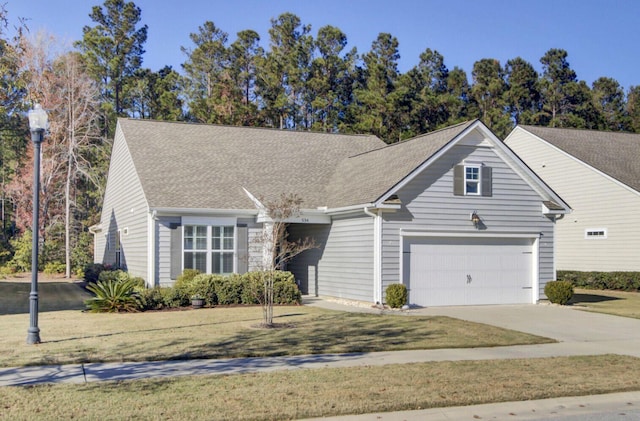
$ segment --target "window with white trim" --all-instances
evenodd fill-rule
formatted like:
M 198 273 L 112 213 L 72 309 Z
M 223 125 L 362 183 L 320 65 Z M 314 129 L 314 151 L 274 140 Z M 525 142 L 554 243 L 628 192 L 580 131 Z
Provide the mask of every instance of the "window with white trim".
M 235 252 L 235 226 L 231 225 L 218 226 L 216 225 L 185 225 L 183 233 L 183 269 L 196 269 L 203 273 L 229 274 L 234 272 Z
M 586 229 L 585 232 L 585 239 L 606 239 L 607 237 L 607 229 L 605 228 L 600 228 L 596 229 Z
M 481 191 L 481 185 L 480 187 L 481 179 L 480 174 L 481 168 L 479 165 L 475 165 L 471 166 L 469 165 L 465 165 L 464 170 L 464 175 L 465 195 L 479 195 Z

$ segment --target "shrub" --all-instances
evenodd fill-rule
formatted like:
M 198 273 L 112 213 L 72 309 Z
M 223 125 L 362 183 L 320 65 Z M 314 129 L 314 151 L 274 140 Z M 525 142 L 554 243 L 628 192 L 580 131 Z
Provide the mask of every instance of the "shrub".
M 232 274 L 232 275 L 225 277 L 215 285 L 215 295 L 216 295 L 218 304 L 225 305 L 240 304 L 242 301 L 242 296 L 243 284 L 241 275 Z
M 65 263 L 59 262 L 50 262 L 45 265 L 43 272 L 47 274 L 60 274 L 65 272 L 66 268 L 66 267 Z
M 242 275 L 243 288 L 241 298 L 241 303 L 249 305 L 261 304 L 264 299 L 264 273 L 259 271 L 255 271 L 253 272 L 248 272 Z
M 550 302 L 557 304 L 563 305 L 567 304 L 572 297 L 574 293 L 573 286 L 570 282 L 566 281 L 550 281 L 545 285 L 544 292 Z
M 85 301 L 88 310 L 92 312 L 137 312 L 140 308 L 140 303 L 137 294 L 134 293 L 134 281 L 130 279 L 123 281 L 110 280 L 102 281 L 98 281 L 97 283 L 88 285 L 87 289 L 91 292 L 96 296 Z
M 274 271 L 274 304 L 299 304 L 302 302 L 300 290 L 295 282 L 293 274 L 287 271 Z M 264 301 L 264 284 L 266 272 L 257 271 L 246 273 L 242 275 L 242 282 L 243 286 L 241 300 L 241 304 L 262 304 Z
M 200 270 L 194 269 L 185 269 L 177 278 L 174 286 L 180 288 L 184 287 L 189 285 L 197 275 L 201 274 Z
M 387 287 L 385 295 L 386 295 L 386 303 L 392 308 L 400 308 L 407 304 L 408 292 L 406 286 L 403 284 L 396 283 L 398 284 L 392 284 Z
M 557 271 L 557 279 L 571 282 L 576 287 L 590 289 L 609 290 L 640 291 L 640 272 L 623 271 L 611 272 L 594 272 L 572 271 Z
M 5 265 L 15 272 L 23 272 L 31 270 L 32 252 L 32 233 L 30 230 L 26 230 L 22 236 L 9 240 L 14 252 L 12 259 Z
M 83 269 L 84 276 L 83 279 L 88 283 L 97 283 L 99 279 L 100 273 L 109 269 L 106 265 L 98 263 L 92 263 L 87 265 Z
M 190 295 L 187 295 L 183 289 L 173 287 L 171 288 L 162 288 L 161 291 L 163 298 L 163 302 L 166 307 L 173 308 L 182 307 L 190 305 Z
M 153 287 L 155 288 L 148 288 L 140 291 L 139 295 L 139 299 L 140 305 L 142 310 L 158 310 L 162 309 L 166 307 L 165 300 L 165 295 L 163 291 L 168 288 Z
M 222 275 L 212 274 L 198 274 L 191 282 L 189 290 L 190 296 L 197 296 L 202 297 L 205 301 L 205 305 L 211 306 L 219 303 L 218 302 L 216 292 L 216 285 L 224 281 L 224 277 Z

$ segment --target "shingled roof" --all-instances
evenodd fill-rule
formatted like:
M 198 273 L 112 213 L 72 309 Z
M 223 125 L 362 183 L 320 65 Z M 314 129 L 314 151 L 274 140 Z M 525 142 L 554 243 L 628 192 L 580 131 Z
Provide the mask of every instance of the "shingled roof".
M 521 128 L 541 138 L 552 145 L 571 155 L 603 173 L 640 192 L 640 134 L 571 129 L 563 129 L 521 125 Z
M 254 209 L 254 205 L 242 188 L 261 199 L 272 200 L 284 193 L 296 193 L 303 201 L 303 207 L 309 209 L 324 207 L 334 208 L 375 202 L 471 125 L 473 121 L 460 124 L 388 146 L 375 136 L 330 134 L 307 132 L 128 119 L 119 119 L 119 128 L 130 153 L 150 208 L 209 209 Z
M 254 205 L 245 193 L 243 187 L 257 197 L 272 201 L 283 193 L 296 193 L 302 198 L 305 209 L 326 206 L 327 200 L 326 188 L 339 162 L 351 156 L 382 147 L 386 144 L 375 136 L 329 134 L 256 128 L 236 127 L 129 119 L 119 119 L 118 124 L 130 153 L 148 203 L 151 208 L 237 209 L 255 209 Z
M 377 201 L 386 193 L 471 125 L 475 121 L 469 121 L 374 150 L 344 159 L 339 163 L 328 187 L 328 207 L 334 207 L 359 204 Z

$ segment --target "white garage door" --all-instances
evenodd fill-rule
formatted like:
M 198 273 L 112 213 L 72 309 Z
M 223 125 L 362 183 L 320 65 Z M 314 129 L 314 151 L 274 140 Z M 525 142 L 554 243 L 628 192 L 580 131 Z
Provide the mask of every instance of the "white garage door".
M 425 306 L 500 304 L 531 303 L 533 290 L 533 239 L 523 238 L 469 238 L 447 237 L 405 237 L 403 255 L 403 275 L 405 284 L 409 290 L 409 302 L 416 305 Z

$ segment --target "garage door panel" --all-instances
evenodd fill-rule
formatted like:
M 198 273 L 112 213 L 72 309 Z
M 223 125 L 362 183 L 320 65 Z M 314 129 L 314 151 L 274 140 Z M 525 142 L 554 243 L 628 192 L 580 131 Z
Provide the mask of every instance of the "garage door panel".
M 533 239 L 519 238 L 491 238 L 429 237 L 419 238 L 411 237 L 404 240 L 405 282 L 408 286 L 410 303 L 424 306 L 486 304 L 530 303 L 532 299 L 533 256 L 532 251 Z

